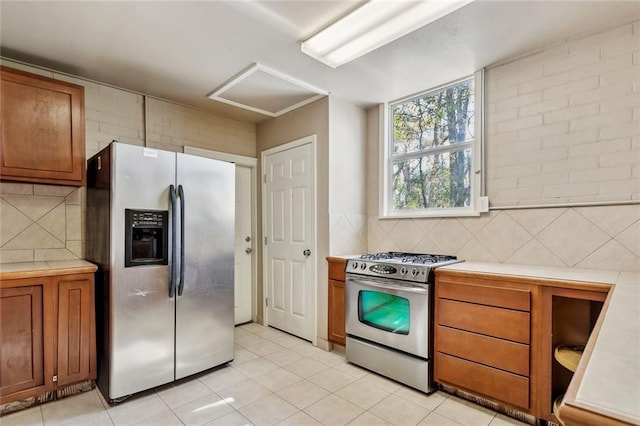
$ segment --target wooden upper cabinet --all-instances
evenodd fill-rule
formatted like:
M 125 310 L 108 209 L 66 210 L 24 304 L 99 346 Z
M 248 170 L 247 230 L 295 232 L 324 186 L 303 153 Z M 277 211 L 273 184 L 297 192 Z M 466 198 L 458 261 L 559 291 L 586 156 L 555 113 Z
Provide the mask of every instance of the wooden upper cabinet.
M 78 186 L 85 185 L 85 143 L 84 120 L 84 87 L 8 68 L 2 67 L 1 99 L 2 105 L 0 124 L 0 175 L 2 180 Z

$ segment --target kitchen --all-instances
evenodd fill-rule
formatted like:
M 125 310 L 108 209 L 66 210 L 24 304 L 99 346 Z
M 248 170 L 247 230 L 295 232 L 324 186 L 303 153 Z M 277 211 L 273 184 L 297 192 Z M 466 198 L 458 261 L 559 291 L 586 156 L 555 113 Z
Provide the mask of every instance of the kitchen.
M 316 345 L 327 350 L 327 298 L 325 284 L 328 271 L 324 257 L 395 250 L 454 254 L 467 261 L 638 271 L 638 205 L 550 207 L 535 209 L 508 209 L 513 205 L 549 204 L 549 200 L 534 200 L 531 195 L 537 188 L 530 183 L 523 189 L 509 186 L 520 177 L 518 159 L 509 152 L 509 133 L 519 130 L 513 116 L 521 106 L 536 105 L 535 95 L 549 89 L 566 90 L 566 97 L 602 96 L 603 111 L 581 135 L 595 128 L 621 132 L 611 136 L 614 148 L 610 151 L 592 141 L 569 141 L 564 166 L 580 168 L 578 151 L 584 150 L 589 158 L 601 156 L 601 167 L 591 173 L 605 187 L 603 198 L 575 195 L 579 201 L 601 203 L 637 199 L 638 156 L 637 151 L 637 91 L 626 96 L 587 86 L 546 81 L 537 74 L 543 66 L 585 73 L 585 80 L 595 76 L 606 80 L 636 81 L 638 19 L 626 16 L 614 24 L 569 36 L 523 52 L 533 54 L 488 66 L 485 77 L 486 115 L 486 193 L 493 209 L 478 217 L 438 219 L 378 219 L 379 108 L 363 108 L 336 97 L 323 98 L 281 116 L 255 124 L 248 121 L 236 120 L 155 98 L 75 77 L 49 63 L 45 70 L 32 66 L 38 62 L 35 57 L 22 63 L 3 57 L 3 65 L 82 84 L 85 88 L 86 127 L 86 158 L 91 157 L 113 140 L 172 151 L 182 151 L 184 145 L 256 158 L 271 148 L 315 133 L 317 140 L 317 241 L 315 245 L 317 293 Z M 9 237 L 3 240 L 2 263 L 82 259 L 85 239 L 83 194 L 82 188 L 10 183 L 2 182 L 2 234 Z M 542 182 L 547 168 L 558 171 L 562 159 L 543 157 L 558 154 L 539 150 L 539 164 L 557 161 L 544 168 L 541 176 L 532 175 L 528 182 Z M 548 127 L 534 124 L 527 128 L 541 132 L 532 140 L 554 141 Z M 529 95 L 509 96 L 507 92 L 529 85 Z M 611 115 L 615 105 L 612 96 L 619 96 L 622 113 Z M 253 318 L 262 324 L 263 306 L 259 302 Z M 263 300 L 261 279 L 258 273 L 256 299 Z M 627 178 L 617 178 L 612 169 L 628 169 Z M 571 190 L 582 190 L 566 186 L 565 203 L 573 201 Z M 603 55 L 593 60 L 592 51 L 601 49 Z M 572 110 L 566 109 L 565 123 L 570 123 Z M 3 4 L 3 21 L 10 9 Z M 256 245 L 256 256 L 261 257 L 261 246 Z M 18 230 L 27 233 L 16 240 Z M 622 188 L 620 193 L 613 192 L 612 187 Z M 558 179 L 549 172 L 548 179 Z

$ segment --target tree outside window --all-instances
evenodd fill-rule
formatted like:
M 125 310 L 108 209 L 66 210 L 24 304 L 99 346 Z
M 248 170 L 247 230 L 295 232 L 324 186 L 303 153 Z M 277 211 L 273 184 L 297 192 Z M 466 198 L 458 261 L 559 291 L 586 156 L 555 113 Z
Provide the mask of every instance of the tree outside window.
M 473 183 L 472 173 L 475 136 L 475 119 L 476 115 L 475 78 L 471 77 L 447 86 L 390 105 L 390 116 L 391 137 L 389 153 L 389 206 L 393 212 L 402 212 L 411 211 L 416 212 L 443 209 L 469 209 L 473 207 L 472 189 Z

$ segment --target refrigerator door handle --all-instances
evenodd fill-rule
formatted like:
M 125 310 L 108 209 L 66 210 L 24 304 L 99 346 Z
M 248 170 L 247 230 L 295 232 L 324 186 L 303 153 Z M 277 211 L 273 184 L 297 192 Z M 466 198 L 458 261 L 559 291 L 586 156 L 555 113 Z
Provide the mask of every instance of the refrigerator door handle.
M 171 213 L 171 265 L 169 285 L 169 297 L 173 298 L 175 294 L 176 282 L 176 269 L 177 265 L 176 261 L 177 247 L 177 228 L 176 230 L 177 212 L 176 208 L 177 202 L 177 197 L 174 185 L 170 185 L 169 189 Z
M 178 296 L 181 296 L 183 294 L 184 286 L 184 272 L 185 256 L 184 254 L 185 250 L 185 246 L 184 242 L 185 238 L 185 208 L 184 191 L 182 185 L 178 185 L 178 196 L 180 200 L 180 271 L 178 287 Z

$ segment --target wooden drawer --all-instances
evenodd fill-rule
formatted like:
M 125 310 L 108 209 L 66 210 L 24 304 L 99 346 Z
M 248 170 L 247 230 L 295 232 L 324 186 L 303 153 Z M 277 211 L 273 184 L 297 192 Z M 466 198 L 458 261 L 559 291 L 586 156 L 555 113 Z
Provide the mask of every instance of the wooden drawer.
M 530 308 L 531 293 L 529 290 L 468 284 L 455 283 L 447 281 L 443 279 L 437 283 L 437 297 L 486 305 L 490 306 L 494 306 L 529 312 Z
M 524 377 L 451 356 L 436 351 L 435 360 L 435 380 L 439 382 L 448 383 L 461 388 L 516 407 L 528 410 L 530 405 L 529 400 L 529 379 Z
M 435 350 L 461 358 L 490 366 L 524 376 L 529 376 L 529 345 L 517 343 L 446 327 L 438 325 L 436 332 Z
M 446 326 L 522 343 L 530 344 L 530 313 L 488 306 L 443 299 L 437 299 L 436 313 L 438 324 Z
M 346 259 L 332 258 L 327 258 L 328 262 L 328 275 L 329 279 L 341 281 L 345 281 L 345 275 Z

